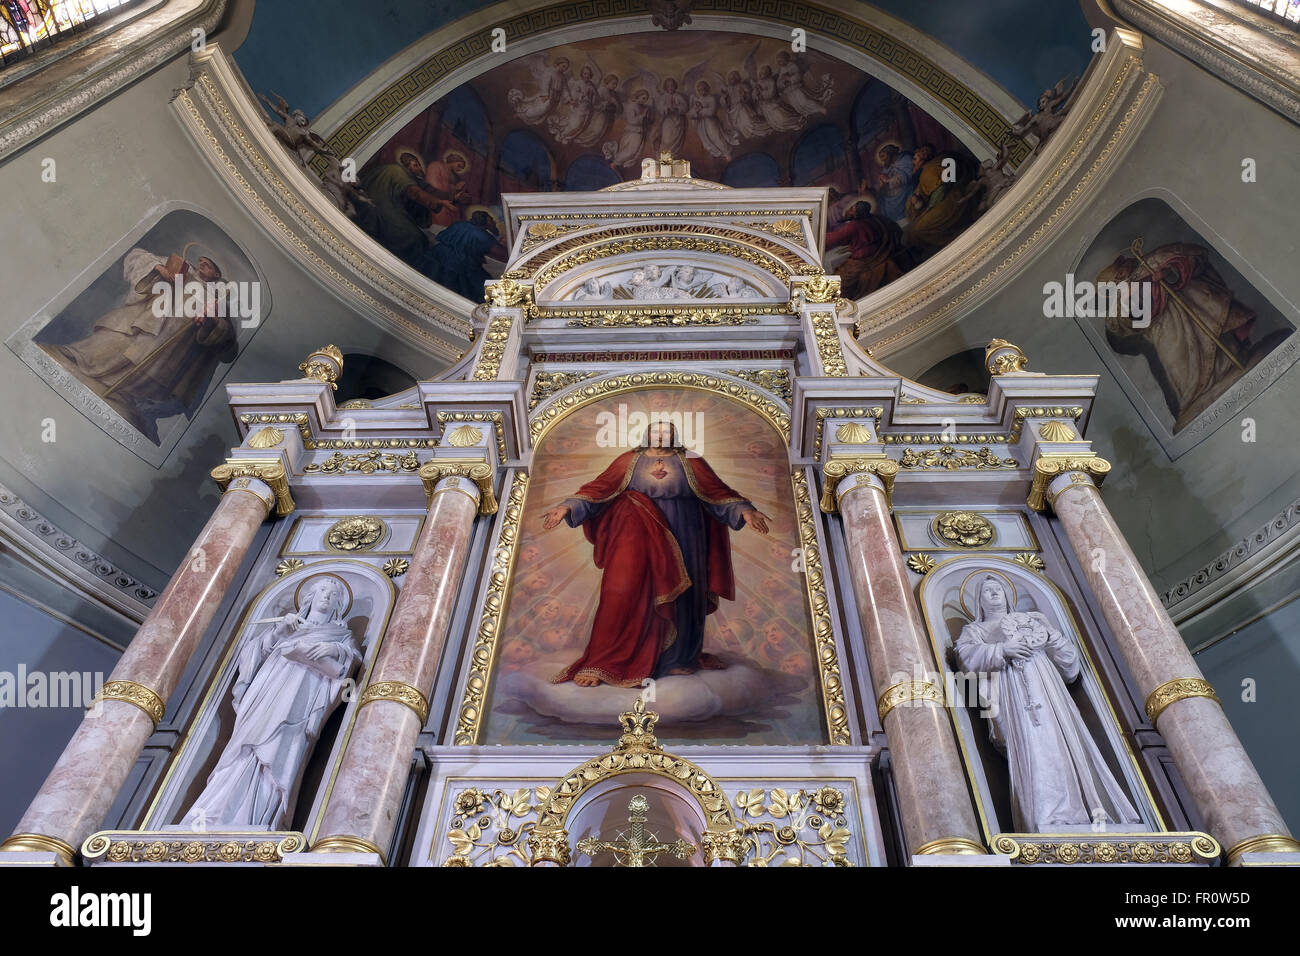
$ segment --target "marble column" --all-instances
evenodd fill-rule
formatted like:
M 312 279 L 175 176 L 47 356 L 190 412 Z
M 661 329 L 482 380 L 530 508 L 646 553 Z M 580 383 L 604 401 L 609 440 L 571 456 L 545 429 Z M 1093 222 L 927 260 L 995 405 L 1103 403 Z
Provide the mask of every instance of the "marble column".
M 100 826 L 146 742 L 164 716 L 165 703 L 218 608 L 257 531 L 278 499 L 269 484 L 252 476 L 230 479 L 221 501 L 160 598 L 125 651 L 96 700 L 18 824 L 0 850 L 52 851 L 69 866 L 83 841 Z
M 1064 529 L 1121 653 L 1146 700 L 1146 714 L 1160 732 L 1210 832 L 1225 848 L 1229 864 L 1239 863 L 1242 853 L 1300 850 L 1194 659 L 1105 505 L 1093 481 L 1081 470 L 1063 470 L 1048 461 L 1036 476 Z
M 433 479 L 428 514 L 386 631 L 370 681 L 362 695 L 359 712 L 327 804 L 312 852 L 370 852 L 385 862 L 385 849 L 392 839 L 418 736 L 428 715 L 428 699 L 450 622 L 470 543 L 473 522 L 480 509 L 480 489 L 471 478 L 454 475 Z
M 878 700 L 877 705 L 888 740 L 908 850 L 913 854 L 987 854 L 967 789 L 967 779 L 943 695 L 926 628 L 914 600 L 902 554 L 891 520 L 886 484 L 876 474 L 864 473 L 845 476 L 835 490 L 847 542 L 848 562 Z

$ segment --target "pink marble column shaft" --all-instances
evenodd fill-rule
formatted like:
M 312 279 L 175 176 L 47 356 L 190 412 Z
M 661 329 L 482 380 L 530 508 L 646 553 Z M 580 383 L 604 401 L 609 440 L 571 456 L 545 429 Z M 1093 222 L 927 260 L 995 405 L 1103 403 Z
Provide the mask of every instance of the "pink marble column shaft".
M 142 686 L 157 696 L 137 695 L 143 703 L 161 705 L 174 690 L 182 672 L 211 621 L 274 500 L 272 491 L 258 479 L 241 479 L 228 490 L 156 604 L 143 623 L 105 684 L 106 693 L 119 681 Z M 140 707 L 126 700 L 108 698 L 100 701 L 87 715 L 18 824 L 14 834 L 37 834 L 60 841 L 76 850 L 101 823 L 155 726 L 153 718 Z
M 450 622 L 478 508 L 478 495 L 472 480 L 445 477 L 435 488 L 428 516 L 403 583 L 366 691 L 389 682 L 418 690 L 426 708 Z M 391 840 L 409 774 L 410 763 L 424 719 L 411 706 L 388 695 L 368 702 L 363 692 L 363 702 L 324 813 L 316 845 L 329 850 L 384 849 Z
M 842 493 L 839 506 L 846 538 L 851 579 L 859 611 L 877 697 L 905 681 L 937 681 L 938 674 L 925 626 L 915 602 L 882 487 L 874 476 L 856 476 L 856 484 Z M 937 700 L 908 699 L 889 710 L 884 719 L 908 848 L 913 852 L 976 853 L 983 847 L 951 721 L 942 701 L 942 681 L 937 682 Z
M 1123 656 L 1143 695 L 1148 695 L 1161 685 L 1179 678 L 1204 679 L 1191 654 L 1093 484 L 1070 475 L 1055 479 L 1048 491 L 1057 493 L 1053 506 Z M 1200 695 L 1171 702 L 1157 717 L 1157 726 L 1210 832 L 1233 858 L 1235 849 L 1264 836 L 1289 837 L 1289 830 L 1218 702 Z M 1265 849 L 1286 849 L 1275 841 Z

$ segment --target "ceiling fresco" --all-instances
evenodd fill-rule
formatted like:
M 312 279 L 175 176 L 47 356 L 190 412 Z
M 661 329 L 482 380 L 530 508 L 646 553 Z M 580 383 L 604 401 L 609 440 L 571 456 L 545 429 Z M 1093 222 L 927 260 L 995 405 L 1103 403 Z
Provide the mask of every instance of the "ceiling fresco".
M 838 59 L 813 51 L 796 54 L 782 41 L 692 30 L 675 36 L 667 50 L 659 33 L 604 37 L 562 45 L 511 61 L 460 86 L 425 109 L 373 154 L 360 172 L 360 183 L 374 203 L 364 227 L 404 261 L 467 298 L 482 300 L 482 282 L 500 269 L 501 196 L 506 193 L 598 189 L 639 177 L 641 158 L 666 151 L 691 161 L 693 175 L 735 187 L 821 186 L 830 188 L 829 263 L 844 275 L 846 294 L 860 297 L 901 275 L 945 245 L 973 220 L 976 159 L 939 121 L 885 83 Z

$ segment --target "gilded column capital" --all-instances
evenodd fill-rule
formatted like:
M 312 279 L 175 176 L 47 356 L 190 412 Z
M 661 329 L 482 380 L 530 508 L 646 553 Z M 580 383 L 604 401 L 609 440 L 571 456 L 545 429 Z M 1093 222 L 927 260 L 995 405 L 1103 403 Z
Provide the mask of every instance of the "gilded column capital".
M 1194 697 L 1202 697 L 1210 699 L 1223 706 L 1210 684 L 1202 678 L 1175 678 L 1161 684 L 1152 690 L 1146 699 L 1144 707 L 1147 718 L 1153 726 L 1162 712 L 1171 705 L 1181 700 Z
M 752 841 L 739 828 L 729 830 L 709 830 L 702 833 L 701 841 L 705 863 L 710 864 L 719 860 L 739 865 L 747 853 Z
M 532 304 L 534 300 L 533 286 L 508 277 L 504 277 L 496 281 L 487 283 L 485 287 L 485 298 L 488 305 L 492 307 L 505 308 L 524 308 Z
M 1042 455 L 1034 463 L 1033 476 L 1027 503 L 1034 511 L 1044 512 L 1049 504 L 1047 493 L 1049 484 L 1057 478 L 1070 473 L 1078 477 L 1071 479 L 1077 483 L 1087 483 L 1087 478 L 1099 485 L 1111 470 L 1111 463 L 1093 453 L 1074 455 Z
M 341 375 L 343 367 L 343 356 L 340 350 L 331 343 L 310 353 L 306 360 L 299 365 L 299 370 L 303 372 L 306 377 L 316 379 L 329 385 L 332 390 L 337 390 L 337 380 Z
M 852 475 L 872 476 L 879 481 L 878 489 L 884 492 L 887 508 L 892 508 L 892 489 L 899 466 L 895 461 L 882 454 L 878 456 L 864 456 L 853 458 L 832 458 L 823 465 L 824 490 L 820 503 L 822 512 L 830 514 L 838 511 L 841 484 Z M 869 479 L 859 479 L 852 485 L 867 484 L 876 487 Z
M 496 472 L 492 465 L 481 459 L 467 459 L 431 458 L 419 467 L 418 473 L 425 486 L 427 504 L 431 504 L 439 483 L 448 477 L 461 477 L 472 481 L 478 493 L 478 511 L 480 515 L 491 515 L 498 511 L 498 503 L 494 493 L 493 480 Z
M 161 696 L 149 688 L 134 681 L 126 680 L 112 680 L 105 683 L 92 703 L 92 707 L 100 701 L 117 700 L 132 704 L 146 713 L 152 721 L 155 730 L 165 715 L 165 703 Z
M 416 713 L 422 726 L 427 718 L 429 706 L 425 695 L 415 687 L 400 681 L 383 681 L 370 684 L 364 690 L 358 705 L 358 709 L 374 702 L 383 700 L 395 702 L 406 706 Z
M 539 827 L 534 829 L 528 840 L 532 866 L 546 861 L 561 866 L 568 866 L 571 858 L 567 829 L 559 828 L 549 828 L 543 829 Z
M 240 490 L 237 480 L 243 478 L 255 478 L 265 483 L 275 495 L 274 509 L 277 515 L 282 517 L 294 512 L 295 504 L 290 491 L 288 477 L 281 459 L 266 459 L 232 458 L 213 469 L 211 475 L 223 494 L 230 490 Z
M 1022 372 L 1028 368 L 1028 359 L 1020 348 L 1007 340 L 996 338 L 989 342 L 985 354 L 986 366 L 991 375 L 997 376 L 1009 373 Z

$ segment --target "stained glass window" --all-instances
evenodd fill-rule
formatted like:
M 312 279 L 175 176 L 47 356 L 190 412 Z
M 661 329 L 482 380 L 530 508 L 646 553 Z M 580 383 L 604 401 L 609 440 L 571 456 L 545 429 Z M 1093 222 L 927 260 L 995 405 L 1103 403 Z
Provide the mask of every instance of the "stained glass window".
M 1254 7 L 1277 18 L 1285 21 L 1294 27 L 1300 23 L 1300 0 L 1237 0 L 1237 2 Z
M 119 8 L 131 5 L 140 0 L 0 0 L 0 68 L 26 56 L 56 44 L 63 39 L 91 26 L 95 18 Z

